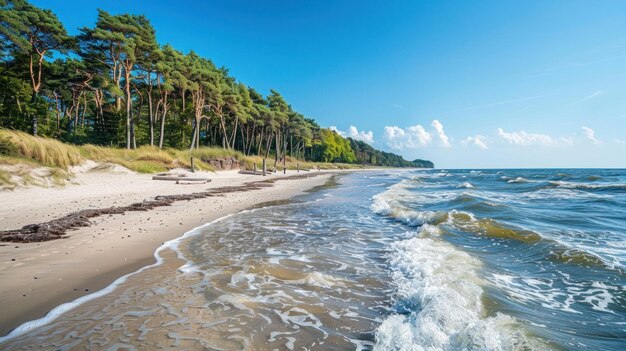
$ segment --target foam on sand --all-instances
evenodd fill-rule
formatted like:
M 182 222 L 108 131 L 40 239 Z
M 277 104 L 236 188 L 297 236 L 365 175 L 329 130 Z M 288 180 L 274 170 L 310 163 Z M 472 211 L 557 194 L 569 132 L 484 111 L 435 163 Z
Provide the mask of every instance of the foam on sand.
M 209 226 L 212 224 L 225 219 L 234 214 L 230 214 L 197 227 L 189 231 L 177 238 L 164 243 L 154 252 L 155 263 L 143 267 L 136 271 L 123 276 L 117 279 L 105 288 L 90 294 L 81 297 L 73 301 L 62 304 L 53 309 L 42 318 L 30 321 L 23 324 L 14 329 L 7 335 L 0 337 L 0 343 L 7 341 L 27 333 L 42 326 L 49 324 L 65 313 L 72 310 L 85 303 L 106 295 L 112 292 L 119 286 L 127 281 L 129 277 L 135 275 L 153 267 L 161 265 L 164 260 L 160 253 L 168 248 L 174 250 L 179 258 L 184 259 L 184 257 L 178 248 L 181 241 L 187 237 L 201 233 L 202 228 Z M 179 269 L 184 272 L 190 269 L 189 262 Z

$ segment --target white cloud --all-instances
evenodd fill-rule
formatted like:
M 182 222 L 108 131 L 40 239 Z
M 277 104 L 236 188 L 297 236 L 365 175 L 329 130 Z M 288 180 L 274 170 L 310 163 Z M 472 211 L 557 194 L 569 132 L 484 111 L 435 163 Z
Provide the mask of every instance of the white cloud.
M 388 146 L 393 149 L 400 150 L 407 148 L 414 148 L 427 146 L 432 141 L 432 135 L 425 130 L 421 125 L 406 127 L 406 130 L 396 126 L 385 126 L 384 131 L 384 138 Z
M 614 138 L 616 139 L 613 139 L 613 142 L 619 145 L 626 145 L 626 142 L 625 141 L 618 138 Z
M 397 126 L 386 126 L 384 130 L 384 138 L 388 146 L 393 149 L 399 150 L 423 147 L 430 146 L 435 139 L 438 141 L 439 146 L 446 147 L 451 147 L 451 143 L 450 139 L 446 134 L 443 126 L 441 122 L 437 120 L 433 120 L 431 123 L 432 128 L 429 132 L 421 125 L 417 124 L 417 125 L 401 128 Z
M 586 139 L 590 141 L 595 144 L 599 144 L 602 142 L 596 138 L 595 135 L 595 131 L 589 127 L 583 126 L 581 128 Z
M 468 146 L 473 146 L 477 147 L 481 149 L 488 149 L 488 147 L 486 141 L 486 137 L 485 137 L 481 135 L 477 135 L 473 136 L 469 136 L 461 141 L 461 145 Z
M 431 125 L 435 130 L 438 137 L 442 146 L 446 147 L 450 147 L 451 145 L 449 139 L 449 137 L 445 134 L 443 126 L 438 120 L 432 120 Z
M 359 131 L 357 127 L 350 125 L 348 135 L 353 139 L 362 141 L 366 143 L 371 144 L 374 142 L 374 136 L 372 131 L 364 132 L 366 131 Z
M 555 143 L 555 140 L 551 136 L 544 134 L 527 133 L 527 132 L 523 130 L 516 132 L 505 132 L 502 128 L 498 128 L 497 132 L 499 137 L 510 144 L 517 145 L 527 146 L 532 145 L 550 145 Z
M 428 132 L 420 125 L 414 125 L 416 126 L 411 126 L 407 128 L 410 139 L 417 143 L 421 145 L 427 145 L 431 142 L 432 138 L 432 135 Z

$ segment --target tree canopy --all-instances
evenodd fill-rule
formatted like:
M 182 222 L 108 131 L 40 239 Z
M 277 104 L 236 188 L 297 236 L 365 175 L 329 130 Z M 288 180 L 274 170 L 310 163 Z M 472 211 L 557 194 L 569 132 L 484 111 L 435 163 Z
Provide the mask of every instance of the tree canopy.
M 68 35 L 63 25 L 52 11 L 38 8 L 25 0 L 0 0 L 0 127 L 25 131 L 74 143 L 87 143 L 132 148 L 142 145 L 153 145 L 160 148 L 197 148 L 203 146 L 217 146 L 274 159 L 275 165 L 289 157 L 318 162 L 357 163 L 400 167 L 429 165 L 425 163 L 407 161 L 396 155 L 379 151 L 362 142 L 343 137 L 330 129 L 321 128 L 314 120 L 296 111 L 278 91 L 272 90 L 265 96 L 232 76 L 226 67 L 221 67 L 192 51 L 184 53 L 167 44 L 159 45 L 154 27 L 146 16 L 131 14 L 111 14 L 99 9 L 97 20 L 93 27 L 80 28 L 77 37 Z

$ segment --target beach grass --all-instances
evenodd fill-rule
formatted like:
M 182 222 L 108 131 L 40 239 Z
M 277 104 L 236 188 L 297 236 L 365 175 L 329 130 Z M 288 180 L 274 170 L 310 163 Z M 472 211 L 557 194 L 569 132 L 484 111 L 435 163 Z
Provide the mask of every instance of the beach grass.
M 13 188 L 16 184 L 12 181 L 12 177 L 10 173 L 6 171 L 2 170 L 0 170 L 0 188 Z
M 45 166 L 66 169 L 70 166 L 79 165 L 83 160 L 80 151 L 77 146 L 63 143 L 53 139 L 32 136 L 23 132 L 0 129 L 0 155 L 4 155 L 15 158 L 24 158 L 35 162 Z
M 76 166 L 88 160 L 119 165 L 139 173 L 157 173 L 176 168 L 190 168 L 193 156 L 195 169 L 206 171 L 216 171 L 215 167 L 211 163 L 217 160 L 231 159 L 237 161 L 242 169 L 253 170 L 256 163 L 256 170 L 262 170 L 263 157 L 257 156 L 247 156 L 238 151 L 213 147 L 204 147 L 192 150 L 182 150 L 167 148 L 163 149 L 153 146 L 142 146 L 136 149 L 129 149 L 92 145 L 75 145 L 61 142 L 55 139 L 33 136 L 23 132 L 0 128 L 0 165 L 23 165 L 31 168 L 42 167 L 50 168 L 51 181 L 55 184 L 60 184 L 69 177 L 69 170 L 71 166 Z M 298 169 L 302 170 L 331 169 L 350 169 L 363 167 L 359 165 L 332 163 L 316 163 L 303 161 L 287 156 L 285 166 L 281 161 L 276 164 L 277 171 L 282 171 L 284 166 L 289 170 Z M 18 176 L 28 183 L 37 183 L 30 174 L 22 169 L 12 172 L 5 167 L 0 174 L 0 184 L 13 187 L 12 174 Z M 274 166 L 274 159 L 267 159 L 267 168 L 271 170 Z
M 156 173 L 179 167 L 189 168 L 191 164 L 190 160 L 191 154 L 198 159 L 194 164 L 197 169 L 214 172 L 215 168 L 203 161 L 212 158 L 243 157 L 234 151 L 211 148 L 192 150 L 159 149 L 153 146 L 143 146 L 133 150 L 93 145 L 74 145 L 60 142 L 53 139 L 33 136 L 19 131 L 0 129 L 0 164 L 9 165 L 23 164 L 68 170 L 72 166 L 78 165 L 89 159 L 97 162 L 117 164 L 139 173 Z

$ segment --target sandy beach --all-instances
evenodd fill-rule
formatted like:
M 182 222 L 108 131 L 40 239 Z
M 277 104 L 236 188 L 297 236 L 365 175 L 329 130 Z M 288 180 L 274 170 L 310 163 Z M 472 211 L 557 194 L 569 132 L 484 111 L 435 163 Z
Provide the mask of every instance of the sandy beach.
M 0 318 L 0 335 L 4 335 L 24 322 L 42 317 L 54 307 L 105 287 L 117 278 L 154 262 L 153 252 L 164 242 L 178 237 L 198 226 L 223 216 L 266 202 L 288 199 L 316 186 L 323 185 L 331 175 L 324 173 L 317 176 L 301 179 L 277 180 L 271 187 L 187 201 L 177 201 L 170 206 L 160 207 L 148 211 L 102 216 L 91 219 L 92 225 L 69 231 L 66 238 L 36 243 L 1 243 L 0 248 L 0 304 L 2 311 Z M 157 196 L 186 194 L 266 179 L 281 178 L 303 173 L 290 172 L 266 177 L 238 174 L 235 170 L 204 174 L 213 180 L 206 184 L 178 184 L 168 181 L 153 181 L 149 175 L 118 171 L 93 171 L 79 170 L 73 184 L 60 188 L 31 188 L 0 192 L 0 230 L 15 230 L 25 225 L 45 222 L 80 210 L 122 206 L 153 199 Z

